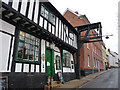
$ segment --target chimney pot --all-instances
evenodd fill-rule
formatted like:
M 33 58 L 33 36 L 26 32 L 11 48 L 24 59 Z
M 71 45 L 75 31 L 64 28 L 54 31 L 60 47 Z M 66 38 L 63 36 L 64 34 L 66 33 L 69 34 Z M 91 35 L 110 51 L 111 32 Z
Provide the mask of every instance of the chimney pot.
M 78 14 L 78 11 L 75 11 L 76 14 Z

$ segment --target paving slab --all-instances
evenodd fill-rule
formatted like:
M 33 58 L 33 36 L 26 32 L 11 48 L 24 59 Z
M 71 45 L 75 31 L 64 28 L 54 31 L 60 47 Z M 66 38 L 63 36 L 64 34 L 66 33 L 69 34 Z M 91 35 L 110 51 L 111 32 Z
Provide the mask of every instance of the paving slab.
M 62 89 L 63 88 L 67 88 L 65 89 L 69 88 L 73 89 L 71 88 L 77 88 L 90 81 L 100 75 L 110 70 L 104 70 L 106 71 L 102 71 L 91 74 L 81 78 L 82 79 L 75 79 L 65 83 L 66 84 L 61 84 L 57 87 L 54 88 L 57 88 Z

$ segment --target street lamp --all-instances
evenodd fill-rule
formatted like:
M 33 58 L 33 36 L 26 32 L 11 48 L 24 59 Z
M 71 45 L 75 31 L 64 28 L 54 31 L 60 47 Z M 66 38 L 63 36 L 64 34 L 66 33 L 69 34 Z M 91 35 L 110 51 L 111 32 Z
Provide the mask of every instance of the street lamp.
M 101 37 L 106 37 L 104 38 L 109 39 L 109 36 L 113 36 L 113 34 L 109 35 L 108 34 Z

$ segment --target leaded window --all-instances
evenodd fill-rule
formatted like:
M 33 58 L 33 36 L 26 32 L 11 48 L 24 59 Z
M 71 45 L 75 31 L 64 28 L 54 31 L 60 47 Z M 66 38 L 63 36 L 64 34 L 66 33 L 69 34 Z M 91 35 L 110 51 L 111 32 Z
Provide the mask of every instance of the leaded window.
M 60 56 L 56 55 L 56 70 L 60 70 L 61 68 Z
M 63 66 L 68 67 L 72 66 L 71 65 L 71 55 L 68 51 L 64 50 L 63 51 Z
M 55 16 L 52 12 L 51 14 L 51 10 L 50 12 L 44 5 L 41 5 L 41 15 L 44 17 L 53 24 L 55 25 Z
M 40 49 L 39 51 L 40 47 L 40 39 L 33 36 L 27 33 L 20 31 L 18 37 L 18 42 L 17 57 L 17 61 L 28 62 L 40 63 L 39 62 L 39 53 Z

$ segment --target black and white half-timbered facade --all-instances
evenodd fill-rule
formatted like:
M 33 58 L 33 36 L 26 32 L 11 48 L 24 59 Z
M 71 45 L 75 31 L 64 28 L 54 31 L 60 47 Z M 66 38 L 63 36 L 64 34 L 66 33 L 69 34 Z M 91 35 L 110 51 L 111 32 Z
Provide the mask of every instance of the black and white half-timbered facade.
M 8 87 L 13 88 L 38 88 L 42 87 L 47 83 L 48 79 L 50 76 L 56 81 L 58 80 L 57 75 L 58 72 L 62 72 L 64 80 L 67 81 L 71 80 L 76 78 L 74 62 L 74 53 L 76 53 L 77 49 L 77 32 L 71 25 L 56 9 L 50 2 L 43 2 L 39 0 L 7 0 L 3 0 L 0 4 L 1 13 L 0 26 L 0 57 L 0 68 L 0 72 L 2 72 L 2 76 L 7 76 L 8 78 Z

